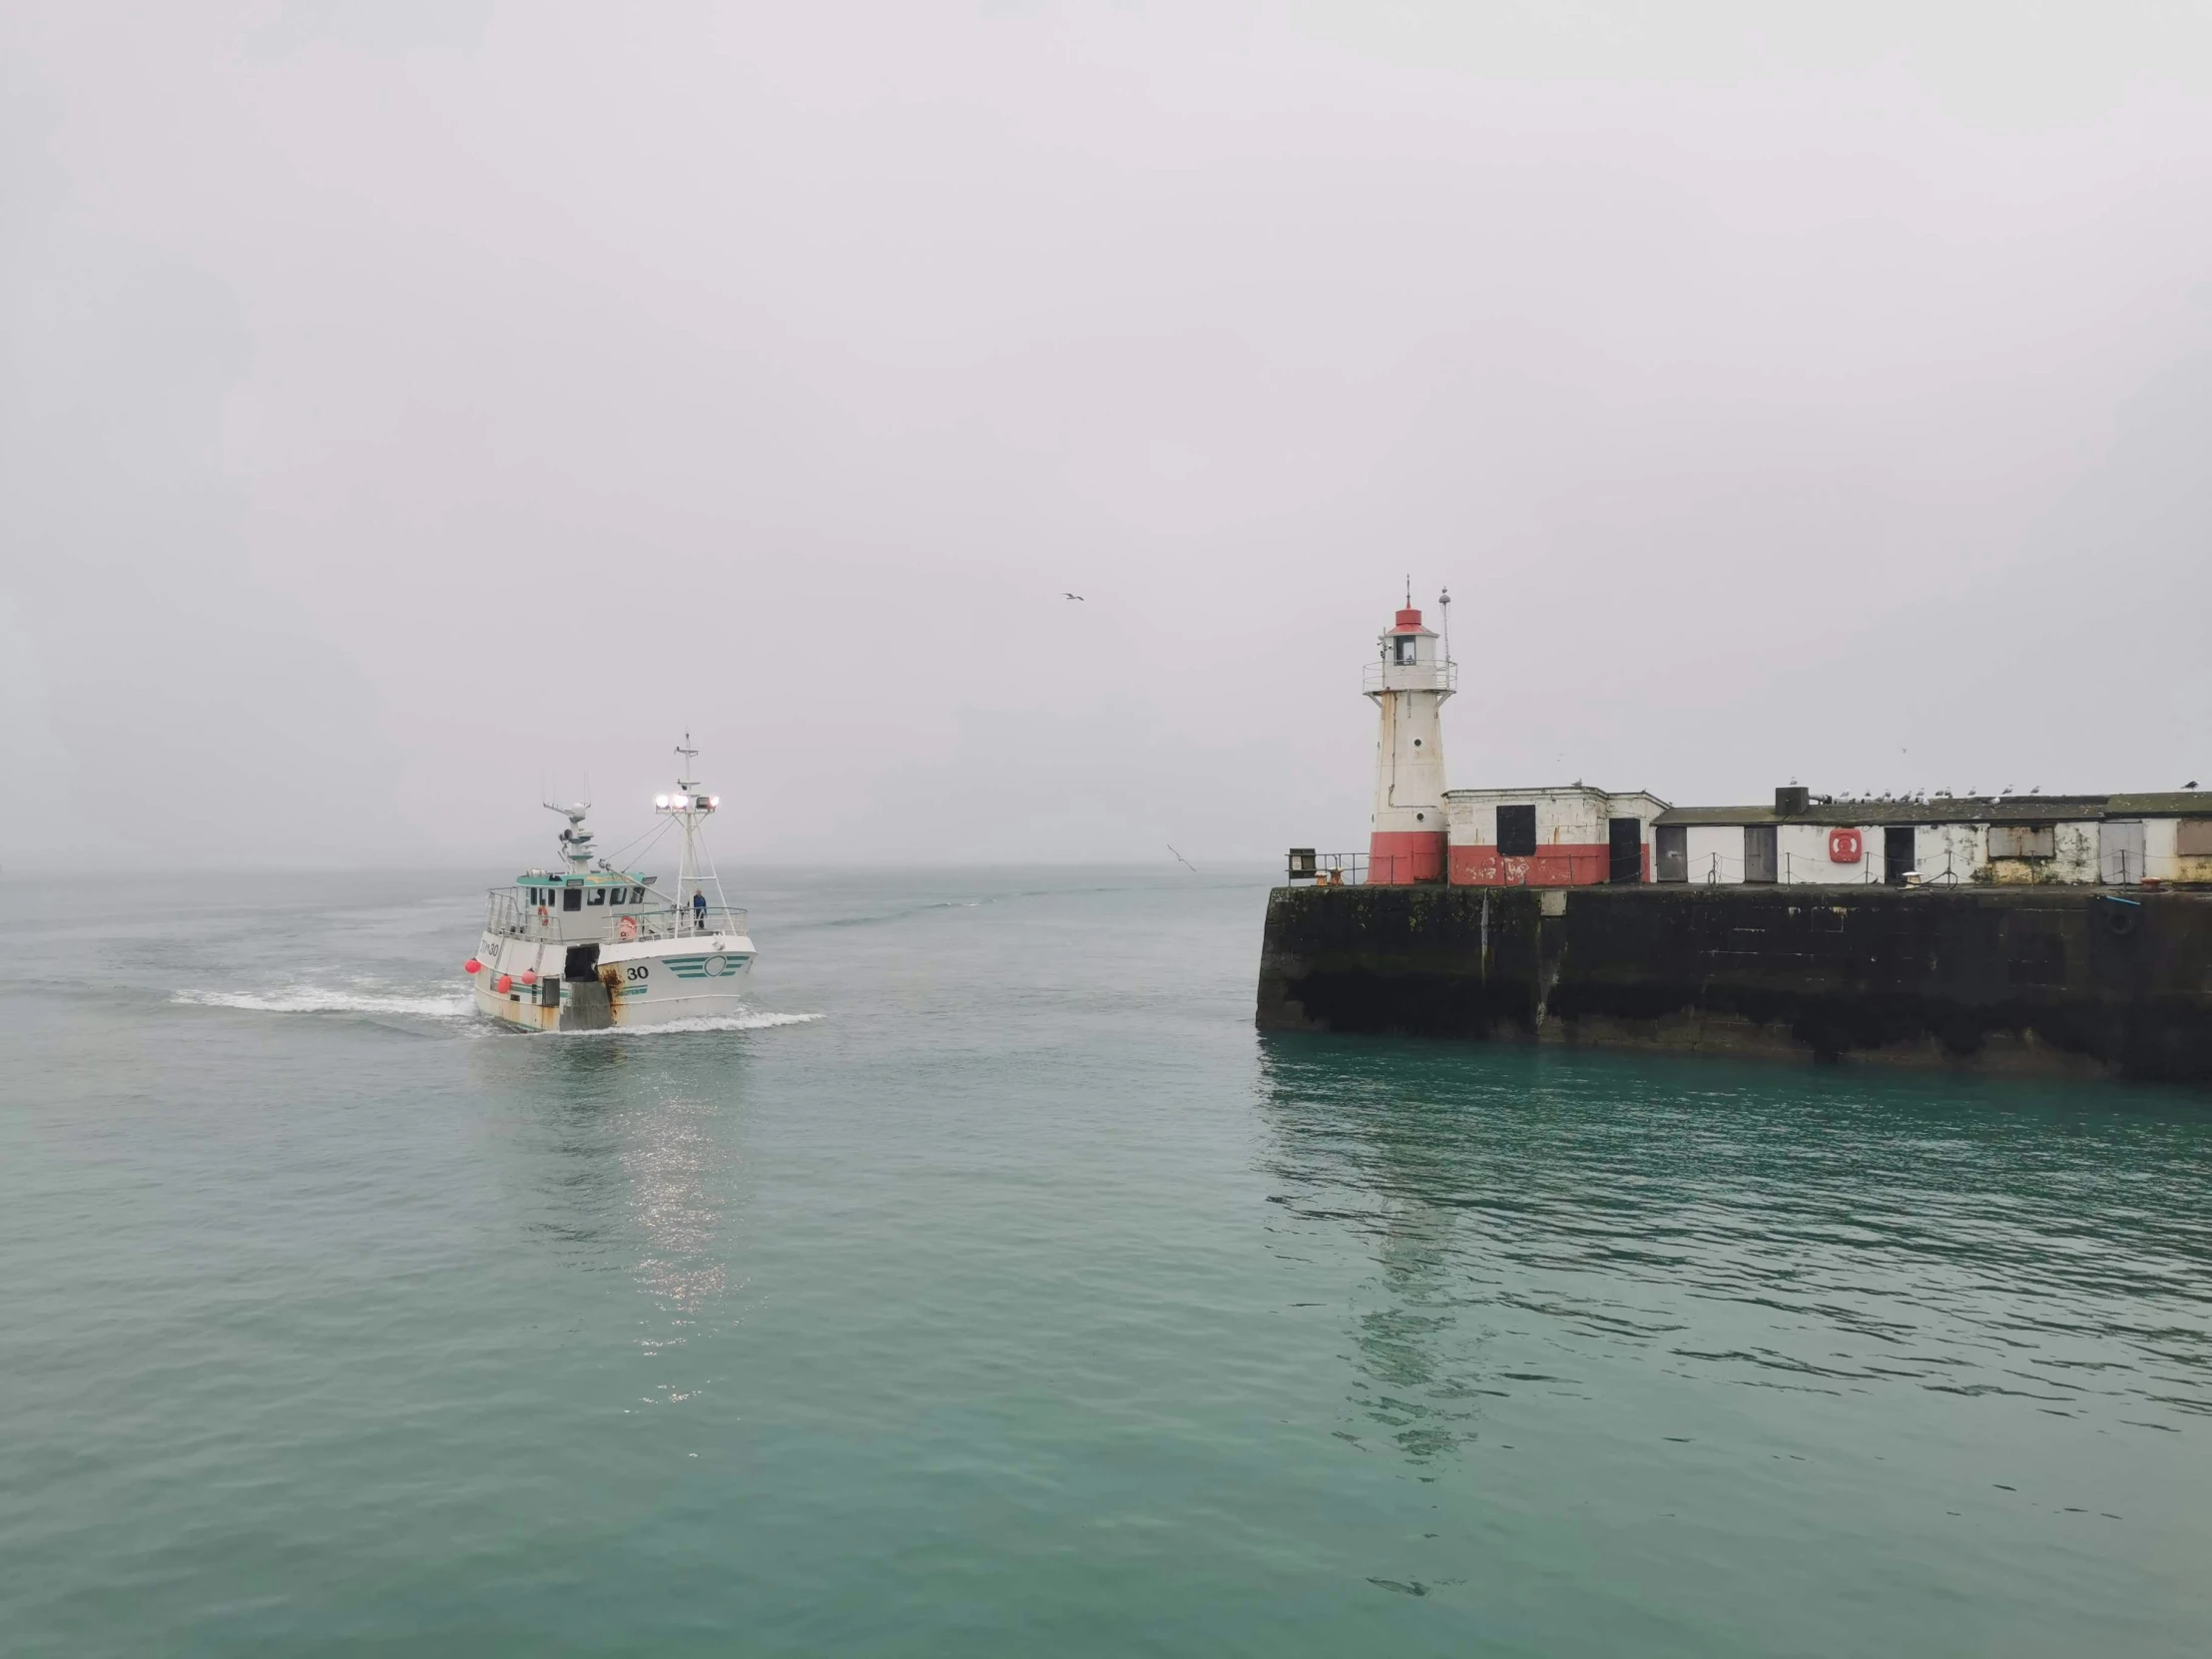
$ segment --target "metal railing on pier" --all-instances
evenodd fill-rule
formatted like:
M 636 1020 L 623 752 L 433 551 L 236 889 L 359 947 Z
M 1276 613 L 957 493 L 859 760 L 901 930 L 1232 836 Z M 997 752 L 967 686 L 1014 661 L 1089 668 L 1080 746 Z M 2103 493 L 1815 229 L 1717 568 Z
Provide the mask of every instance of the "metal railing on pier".
M 1288 857 L 1288 880 L 1292 883 L 1310 882 L 1321 886 L 1364 885 L 1368 882 L 1370 861 L 1368 854 L 1323 852 L 1308 848 L 1292 848 Z

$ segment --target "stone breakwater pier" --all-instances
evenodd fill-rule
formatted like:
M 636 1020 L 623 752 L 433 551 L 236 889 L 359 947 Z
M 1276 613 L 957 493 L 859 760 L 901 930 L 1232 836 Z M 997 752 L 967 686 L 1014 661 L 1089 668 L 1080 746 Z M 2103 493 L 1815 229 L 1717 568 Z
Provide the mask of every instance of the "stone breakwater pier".
M 1510 887 L 1429 884 L 1279 886 L 1268 901 L 1256 1016 L 1262 1031 L 1370 1032 L 1686 1051 L 1860 1059 L 2028 1073 L 2089 1074 L 2212 1085 L 2212 892 L 2067 888 L 1658 884 Z

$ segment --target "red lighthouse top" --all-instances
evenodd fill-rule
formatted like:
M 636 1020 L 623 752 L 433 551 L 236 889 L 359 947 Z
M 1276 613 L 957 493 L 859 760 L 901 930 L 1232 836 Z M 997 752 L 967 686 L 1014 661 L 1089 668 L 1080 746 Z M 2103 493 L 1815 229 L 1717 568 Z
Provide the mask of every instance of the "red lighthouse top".
M 1418 609 L 1409 607 L 1396 611 L 1395 629 L 1418 629 L 1421 625 L 1421 613 Z

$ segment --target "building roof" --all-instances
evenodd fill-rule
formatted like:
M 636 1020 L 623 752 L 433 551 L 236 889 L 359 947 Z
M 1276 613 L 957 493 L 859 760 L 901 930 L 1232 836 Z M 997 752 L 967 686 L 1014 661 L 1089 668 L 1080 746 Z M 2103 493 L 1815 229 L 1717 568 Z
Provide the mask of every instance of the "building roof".
M 1479 797 L 1509 798 L 1514 797 L 1536 798 L 1569 795 L 1588 795 L 1618 799 L 1640 797 L 1664 804 L 1662 799 L 1649 791 L 1640 789 L 1618 790 L 1579 783 L 1564 785 L 1519 787 L 1450 789 L 1443 792 L 1445 799 L 1473 799 Z
M 2049 824 L 2151 816 L 2212 816 L 2212 794 L 2186 791 L 2097 796 L 1936 797 L 1924 801 L 1890 801 L 1816 797 L 1805 812 L 1783 815 L 1768 806 L 1670 808 L 1653 821 L 1659 825 L 1740 826 L 1794 823 L 1834 826 L 1870 826 L 1894 824 Z
M 2212 792 L 2186 791 L 2136 792 L 2111 795 L 2106 801 L 2106 817 L 2149 816 L 2212 817 Z

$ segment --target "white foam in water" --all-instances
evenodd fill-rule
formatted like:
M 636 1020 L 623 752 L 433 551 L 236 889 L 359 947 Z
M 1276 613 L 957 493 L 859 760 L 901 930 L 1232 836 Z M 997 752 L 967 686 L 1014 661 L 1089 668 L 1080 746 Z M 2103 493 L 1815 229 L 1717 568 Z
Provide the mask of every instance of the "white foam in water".
M 596 1030 L 528 1033 L 575 1038 L 632 1037 L 672 1033 L 756 1030 L 812 1022 L 824 1018 L 820 1013 L 779 1013 L 750 1011 L 739 1015 L 701 1016 L 640 1025 L 612 1026 Z
M 302 985 L 270 992 L 237 992 L 184 989 L 173 994 L 172 1002 L 273 1013 L 400 1015 L 449 1020 L 474 1018 L 473 999 L 467 991 L 425 994 L 376 989 L 338 990 Z M 814 1021 L 824 1017 L 818 1013 L 796 1014 L 748 1011 L 739 1014 L 695 1017 L 645 1025 L 609 1027 L 601 1030 L 522 1034 L 579 1037 L 634 1036 L 650 1034 L 758 1030 Z M 485 1019 L 485 1030 L 507 1028 L 504 1022 Z
M 271 992 L 233 992 L 183 989 L 172 996 L 173 1002 L 274 1013 L 339 1013 L 405 1015 L 443 1019 L 466 1018 L 472 1011 L 472 1000 L 466 992 L 429 994 L 371 990 L 341 991 L 309 986 L 296 986 Z

